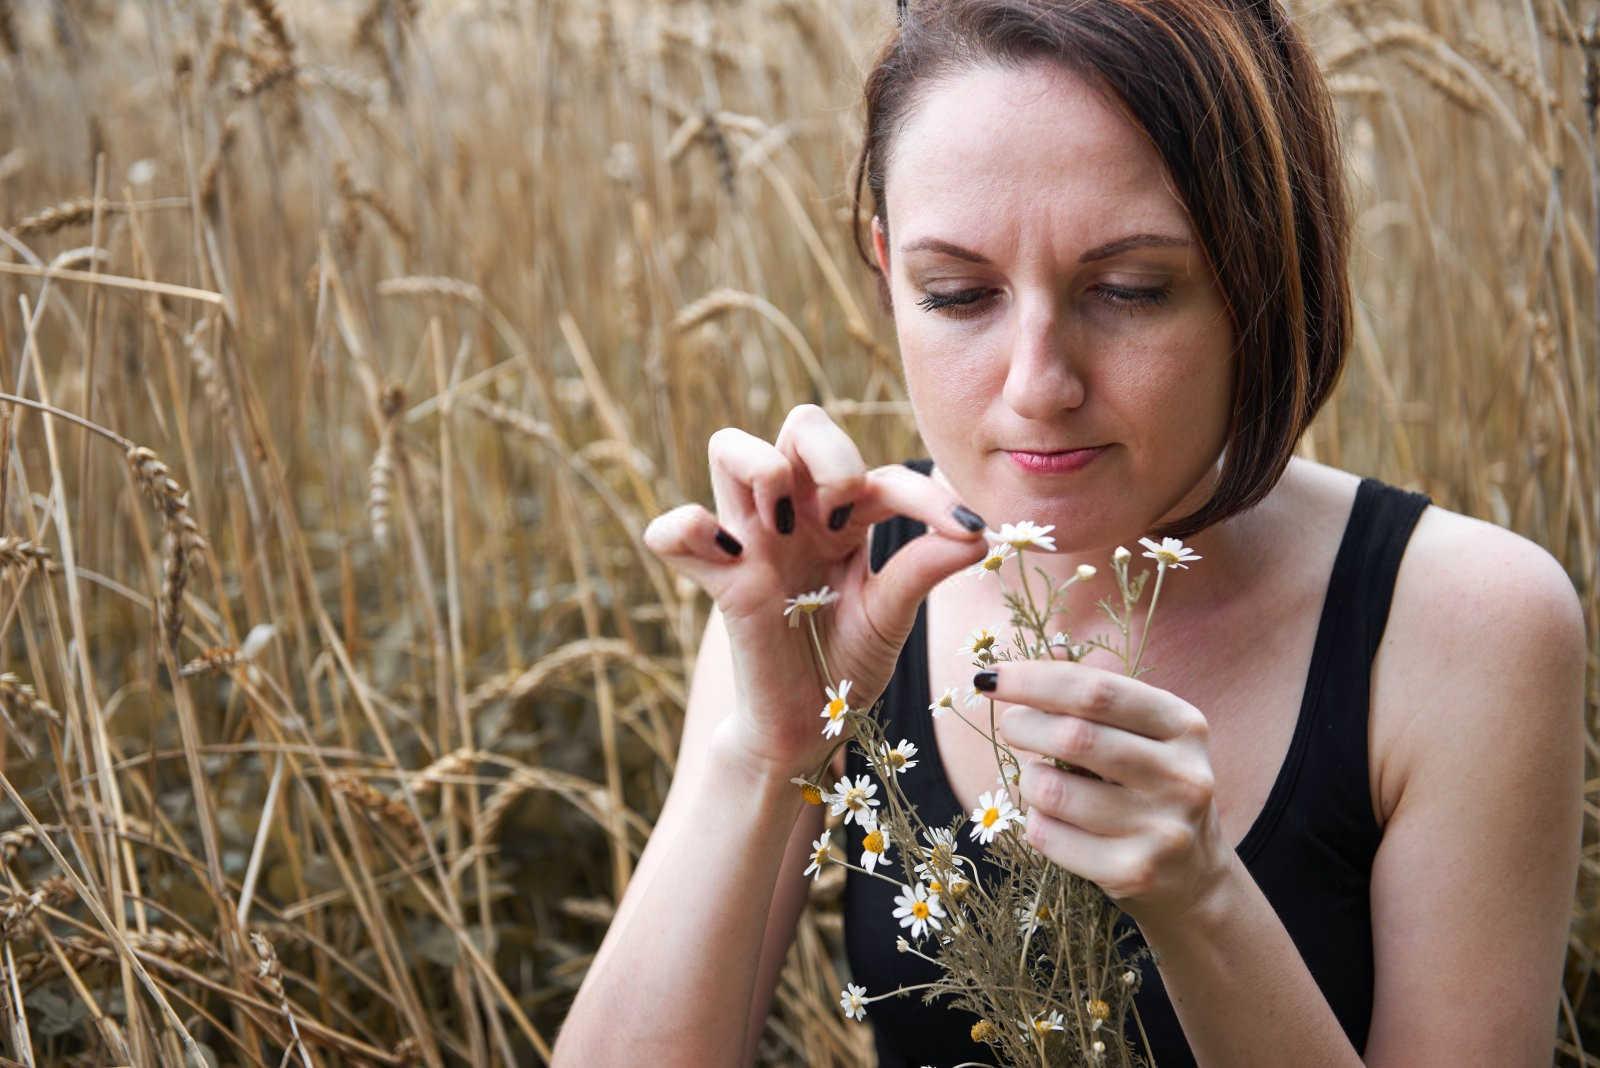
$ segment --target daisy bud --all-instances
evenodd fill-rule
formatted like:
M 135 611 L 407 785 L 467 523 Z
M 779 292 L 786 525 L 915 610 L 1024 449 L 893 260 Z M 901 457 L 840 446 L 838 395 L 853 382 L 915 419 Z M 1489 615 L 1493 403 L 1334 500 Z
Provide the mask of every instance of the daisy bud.
M 1094 566 L 1087 564 L 1081 564 L 1076 570 L 1076 577 L 1082 581 L 1086 581 L 1094 577 L 1098 570 Z
M 900 953 L 905 953 L 910 951 L 910 946 L 906 939 L 902 936 L 897 936 L 896 943 L 896 950 Z
M 1131 557 L 1131 552 L 1125 547 L 1119 545 L 1113 555 L 1113 561 L 1117 564 L 1125 564 Z
M 1128 986 L 1132 986 L 1135 981 L 1136 976 L 1132 969 L 1124 972 L 1121 978 L 1122 982 Z

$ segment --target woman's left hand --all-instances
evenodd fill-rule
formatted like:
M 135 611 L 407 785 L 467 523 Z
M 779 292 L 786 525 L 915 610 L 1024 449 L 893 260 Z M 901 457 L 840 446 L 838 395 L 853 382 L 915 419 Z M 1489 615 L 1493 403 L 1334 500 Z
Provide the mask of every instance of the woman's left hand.
M 1019 794 L 1027 806 L 1026 839 L 1050 860 L 1094 882 L 1137 921 L 1173 922 L 1204 902 L 1230 875 L 1236 856 L 1225 837 L 1213 798 L 1214 776 L 1208 752 L 1209 722 L 1194 706 L 1169 692 L 1115 672 L 1066 661 L 1022 660 L 991 664 L 998 677 L 995 690 L 979 695 L 1014 704 L 1001 709 L 997 724 L 1002 740 L 1040 756 L 1023 760 Z M 1053 757 L 1100 774 L 1104 782 L 1056 768 L 1045 758 Z

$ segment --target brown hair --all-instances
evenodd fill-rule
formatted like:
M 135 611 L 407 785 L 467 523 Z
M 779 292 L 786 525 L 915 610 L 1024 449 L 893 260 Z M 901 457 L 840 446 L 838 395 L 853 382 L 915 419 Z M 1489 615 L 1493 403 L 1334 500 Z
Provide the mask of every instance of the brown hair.
M 863 185 L 871 193 L 874 213 L 887 228 L 885 175 L 894 137 L 924 93 L 940 78 L 981 65 L 1051 60 L 1108 89 L 1158 149 L 1201 241 L 1228 308 L 1236 340 L 1236 371 L 1225 459 L 1218 487 L 1205 505 L 1154 533 L 1184 538 L 1259 503 L 1281 477 L 1301 435 L 1326 400 L 1341 373 L 1351 321 L 1351 296 L 1347 276 L 1349 210 L 1344 189 L 1337 126 L 1330 95 L 1311 51 L 1275 0 L 934 0 L 910 6 L 903 24 L 882 47 L 865 82 L 865 134 L 855 169 L 853 229 L 857 250 L 878 278 L 886 307 L 889 287 L 863 241 Z

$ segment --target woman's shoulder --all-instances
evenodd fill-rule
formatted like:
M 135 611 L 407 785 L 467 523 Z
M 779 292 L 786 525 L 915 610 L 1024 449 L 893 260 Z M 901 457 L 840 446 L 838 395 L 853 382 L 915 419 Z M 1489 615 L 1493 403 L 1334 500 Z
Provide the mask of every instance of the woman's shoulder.
M 1413 781 L 1440 781 L 1430 772 L 1459 767 L 1465 751 L 1475 753 L 1479 765 L 1512 759 L 1513 748 L 1502 741 L 1507 725 L 1555 744 L 1566 737 L 1574 703 L 1580 705 L 1586 640 L 1582 606 L 1570 576 L 1553 555 L 1535 541 L 1495 524 L 1430 503 L 1419 514 L 1401 558 L 1371 676 L 1371 704 L 1385 813 L 1392 812 Z M 1328 467 L 1318 477 L 1360 481 L 1360 477 Z M 1526 753 L 1540 749 L 1532 737 Z
M 1499 525 L 1443 507 L 1429 496 L 1405 545 L 1391 605 L 1391 616 L 1409 610 L 1421 615 L 1441 604 L 1461 605 L 1497 602 L 1500 609 L 1481 620 L 1461 620 L 1465 626 L 1506 621 L 1505 611 L 1537 612 L 1578 608 L 1576 589 L 1564 568 L 1547 549 L 1530 539 Z M 1297 457 L 1290 467 L 1301 488 L 1296 496 L 1300 507 L 1348 515 L 1362 482 L 1372 482 L 1380 493 L 1417 493 L 1423 491 Z M 1515 604 L 1503 603 L 1508 596 Z

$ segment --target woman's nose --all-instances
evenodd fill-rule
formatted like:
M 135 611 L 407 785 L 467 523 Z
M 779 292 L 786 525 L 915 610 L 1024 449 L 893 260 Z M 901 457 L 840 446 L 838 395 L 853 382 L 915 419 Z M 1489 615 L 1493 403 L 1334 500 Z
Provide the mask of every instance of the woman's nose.
M 1051 308 L 1033 308 L 1019 313 L 1009 352 L 1009 363 L 1002 397 L 1019 415 L 1034 419 L 1048 419 L 1063 410 L 1079 407 L 1085 399 L 1085 383 L 1061 316 Z

